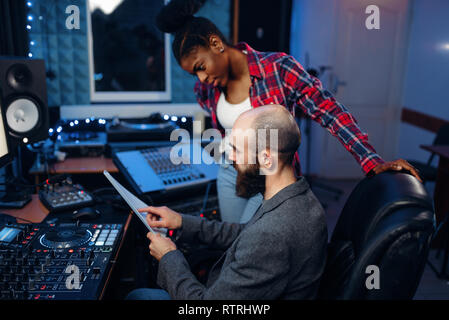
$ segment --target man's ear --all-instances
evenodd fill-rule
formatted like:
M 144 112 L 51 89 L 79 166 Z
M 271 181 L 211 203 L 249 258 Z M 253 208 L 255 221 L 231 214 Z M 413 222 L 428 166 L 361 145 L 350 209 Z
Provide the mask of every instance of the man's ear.
M 260 169 L 264 175 L 268 175 L 276 173 L 277 169 L 277 163 L 278 165 L 277 158 L 277 154 L 273 152 L 272 153 L 269 149 L 265 149 L 265 150 L 259 153 L 259 159 Z

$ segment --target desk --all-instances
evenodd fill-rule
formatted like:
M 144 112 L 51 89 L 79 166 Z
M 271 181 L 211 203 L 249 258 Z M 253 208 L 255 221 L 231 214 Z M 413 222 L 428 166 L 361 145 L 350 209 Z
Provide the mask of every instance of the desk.
M 429 151 L 438 155 L 439 157 L 439 161 L 434 193 L 434 200 L 435 212 L 437 224 L 441 222 L 446 214 L 449 212 L 449 146 L 439 146 L 421 145 L 420 147 L 425 150 Z
M 1 212 L 5 213 L 9 215 L 17 218 L 17 223 L 27 223 L 31 222 L 35 223 L 39 223 L 43 221 L 49 213 L 48 209 L 44 207 L 41 203 L 37 194 L 33 194 L 32 199 L 26 206 L 20 209 L 1 209 Z M 25 219 L 24 221 L 20 218 Z
M 118 171 L 111 158 L 107 158 L 102 156 L 103 157 L 90 157 L 72 158 L 68 158 L 64 161 L 56 163 L 50 167 L 50 173 L 55 174 L 61 174 L 65 173 L 72 174 L 84 174 L 101 173 L 105 170 L 111 173 L 117 173 Z M 42 165 L 35 162 L 31 169 L 30 169 L 29 173 L 35 176 L 35 184 L 40 184 L 40 176 L 45 174 L 45 167 Z

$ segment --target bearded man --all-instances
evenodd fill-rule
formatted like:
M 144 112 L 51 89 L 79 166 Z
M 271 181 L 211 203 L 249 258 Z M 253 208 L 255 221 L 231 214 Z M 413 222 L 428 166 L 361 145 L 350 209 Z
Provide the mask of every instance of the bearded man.
M 252 109 L 241 114 L 234 124 L 229 142 L 231 149 L 229 157 L 238 172 L 236 192 L 239 196 L 250 197 L 260 192 L 264 199 L 260 207 L 248 223 L 238 224 L 207 220 L 203 218 L 180 214 L 166 207 L 149 207 L 139 210 L 147 213 L 148 224 L 152 227 L 160 227 L 176 230 L 175 240 L 148 232 L 150 254 L 159 261 L 157 281 L 162 289 L 136 289 L 128 295 L 127 299 L 253 299 L 312 299 L 316 297 L 326 258 L 327 230 L 323 208 L 310 189 L 304 177 L 295 178 L 292 159 L 300 144 L 300 131 L 293 117 L 283 106 L 271 105 Z M 190 269 L 188 262 L 176 246 L 177 241 L 196 241 L 225 252 L 210 270 L 206 284 L 199 282 Z

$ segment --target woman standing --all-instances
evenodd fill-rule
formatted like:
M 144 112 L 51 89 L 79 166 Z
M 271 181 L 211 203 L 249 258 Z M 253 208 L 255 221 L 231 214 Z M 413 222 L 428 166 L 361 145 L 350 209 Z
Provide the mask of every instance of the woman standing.
M 228 43 L 223 35 L 211 21 L 205 18 L 194 16 L 205 0 L 173 0 L 162 9 L 157 18 L 157 25 L 161 31 L 174 34 L 174 40 L 172 46 L 173 53 L 177 61 L 184 70 L 198 78 L 194 91 L 200 106 L 211 114 L 213 125 L 223 133 L 225 129 L 231 129 L 234 122 L 241 113 L 249 109 L 270 104 L 279 104 L 285 106 L 294 116 L 301 112 L 319 123 L 341 142 L 361 166 L 365 174 L 371 175 L 390 170 L 407 170 L 421 181 L 418 172 L 403 159 L 385 163 L 369 143 L 367 135 L 361 131 L 354 118 L 345 107 L 336 101 L 329 91 L 325 90 L 318 79 L 309 75 L 293 57 L 280 52 L 258 52 L 245 43 L 240 43 L 234 46 Z M 261 194 L 248 199 L 237 197 L 235 190 L 237 172 L 232 165 L 225 163 L 220 166 L 217 179 L 217 186 L 221 216 L 223 221 L 245 223 L 250 219 L 262 202 Z M 299 158 L 296 153 L 295 158 L 299 175 Z

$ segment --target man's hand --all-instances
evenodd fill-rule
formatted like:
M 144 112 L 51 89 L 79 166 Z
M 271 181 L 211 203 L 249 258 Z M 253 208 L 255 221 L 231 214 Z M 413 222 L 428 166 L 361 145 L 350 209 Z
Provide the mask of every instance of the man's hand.
M 378 174 L 387 171 L 398 171 L 405 170 L 409 172 L 410 173 L 422 183 L 423 181 L 420 176 L 417 169 L 415 168 L 405 160 L 401 159 L 397 159 L 399 160 L 392 161 L 377 165 L 373 170 L 372 170 L 374 174 Z
M 152 232 L 147 233 L 147 237 L 151 242 L 149 246 L 150 252 L 151 255 L 159 261 L 160 261 L 163 256 L 167 253 L 171 251 L 173 251 L 177 249 L 176 245 L 171 241 L 171 239 L 163 237 L 158 233 L 153 234 Z
M 147 212 L 146 220 L 150 227 L 158 228 L 177 229 L 181 228 L 182 222 L 182 216 L 178 213 L 164 206 L 162 207 L 155 207 L 151 206 L 137 210 L 140 212 Z

